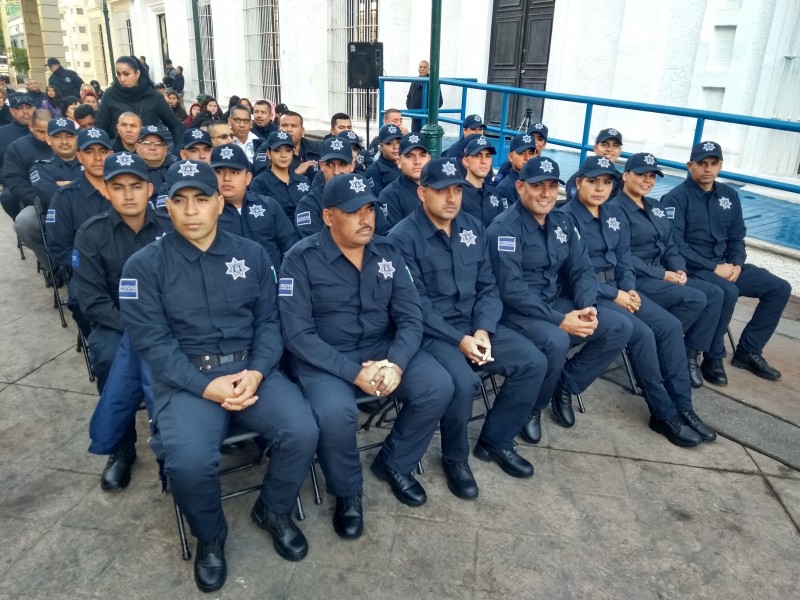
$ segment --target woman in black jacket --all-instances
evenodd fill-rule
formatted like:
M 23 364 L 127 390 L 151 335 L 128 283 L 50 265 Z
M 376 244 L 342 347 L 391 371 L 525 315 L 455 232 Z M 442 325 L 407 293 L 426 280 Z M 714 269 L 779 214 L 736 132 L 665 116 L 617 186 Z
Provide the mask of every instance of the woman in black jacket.
M 116 124 L 119 116 L 126 111 L 134 112 L 141 118 L 143 126 L 163 124 L 169 129 L 174 140 L 180 140 L 186 127 L 179 121 L 163 96 L 156 91 L 152 82 L 138 59 L 132 56 L 122 56 L 115 61 L 116 75 L 114 83 L 104 92 L 96 117 L 95 126 L 104 130 L 112 137 L 116 135 Z
M 201 110 L 193 120 L 191 124 L 191 128 L 197 128 L 207 121 L 223 121 L 222 111 L 220 110 L 218 102 L 214 97 L 206 96 L 200 106 Z

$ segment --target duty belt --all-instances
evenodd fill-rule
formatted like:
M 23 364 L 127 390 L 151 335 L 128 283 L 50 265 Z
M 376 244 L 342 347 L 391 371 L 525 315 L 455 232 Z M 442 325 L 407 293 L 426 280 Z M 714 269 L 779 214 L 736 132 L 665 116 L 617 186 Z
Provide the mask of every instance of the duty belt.
M 598 282 L 606 282 L 615 283 L 615 268 L 610 268 L 605 270 L 596 272 L 595 275 Z
M 209 354 L 197 356 L 190 356 L 188 360 L 202 371 L 208 371 L 218 366 L 234 362 L 245 360 L 249 355 L 249 348 L 241 351 L 223 355 L 215 355 Z

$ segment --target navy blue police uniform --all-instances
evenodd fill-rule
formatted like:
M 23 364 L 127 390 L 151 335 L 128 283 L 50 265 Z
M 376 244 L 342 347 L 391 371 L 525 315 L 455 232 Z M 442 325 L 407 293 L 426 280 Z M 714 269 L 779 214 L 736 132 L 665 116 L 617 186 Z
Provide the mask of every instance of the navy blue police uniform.
M 480 189 L 468 182 L 462 187 L 462 210 L 480 220 L 486 226 L 499 214 L 508 207 L 509 203 L 508 199 L 497 191 L 496 187 L 484 179 Z M 486 138 L 480 135 L 475 135 L 464 147 L 463 156 L 473 156 L 485 149 L 489 151 L 491 155 L 496 155 L 496 149 Z M 460 159 L 458 161 L 461 165 L 462 172 L 466 175 L 466 169 Z M 491 170 L 486 178 L 490 178 Z
M 675 241 L 686 261 L 689 274 L 720 287 L 725 295 L 720 316 L 707 357 L 721 360 L 726 354 L 723 339 L 739 296 L 758 298 L 759 302 L 750 320 L 740 335 L 734 359 L 735 364 L 738 354 L 749 355 L 764 364 L 755 365 L 757 370 L 770 373 L 769 379 L 777 379 L 781 374 L 764 363 L 761 353 L 774 332 L 791 294 L 791 284 L 762 268 L 746 263 L 745 235 L 746 231 L 739 194 L 732 187 L 715 180 L 710 191 L 706 192 L 689 175 L 683 182 L 660 199 L 666 207 L 674 207 L 673 229 Z M 692 149 L 691 160 L 697 162 L 709 157 L 722 158 L 722 148 L 714 142 L 707 141 L 696 144 Z M 714 269 L 723 262 L 741 267 L 741 273 L 734 283 L 715 274 Z
M 11 204 L 16 206 L 16 211 L 13 216 L 14 219 L 22 208 L 32 205 L 36 196 L 36 192 L 30 181 L 30 170 L 36 160 L 52 158 L 54 154 L 48 143 L 37 139 L 31 133 L 16 140 L 7 148 L 0 177 L 3 181 L 4 191 L 8 192 Z
M 510 166 L 508 172 L 498 181 L 497 176 L 494 180 L 498 194 L 508 199 L 509 204 L 516 203 L 520 198 L 515 186 L 521 174 L 515 169 Z M 520 153 L 528 149 L 536 149 L 535 139 L 533 135 L 528 133 L 521 133 L 514 136 L 510 143 L 509 151 Z
M 375 195 L 379 195 L 383 189 L 400 176 L 401 172 L 395 161 L 385 158 L 380 147 L 384 144 L 387 144 L 396 139 L 401 139 L 403 135 L 399 127 L 392 124 L 388 124 L 381 127 L 378 137 L 380 144 L 374 156 L 373 162 L 367 169 L 364 176 L 372 182 L 372 190 Z
M 447 369 L 455 386 L 454 398 L 441 420 L 441 440 L 443 461 L 454 463 L 466 463 L 469 451 L 467 429 L 479 380 L 459 347 L 464 337 L 482 329 L 491 335 L 491 353 L 494 359 L 478 368 L 505 376 L 502 388 L 486 418 L 479 437 L 479 444 L 502 450 L 513 450 L 515 438 L 530 414 L 546 370 L 547 362 L 541 351 L 522 335 L 499 323 L 503 309 L 488 253 L 488 239 L 480 222 L 461 210 L 452 221 L 450 235 L 437 227 L 426 214 L 423 203 L 393 228 L 389 237 L 402 252 L 421 297 L 424 329 L 422 347 Z M 439 158 L 431 161 L 424 167 L 420 185 L 441 189 L 450 185 L 466 185 L 457 174 L 454 164 L 447 159 Z M 532 470 L 517 476 L 530 476 Z
M 296 174 L 290 165 L 288 183 L 283 181 L 268 168 L 264 170 L 254 178 L 249 187 L 250 191 L 260 195 L 273 197 L 280 205 L 289 219 L 293 219 L 297 204 L 301 198 L 311 190 L 309 180 L 306 176 Z M 271 134 L 264 146 L 273 151 L 282 146 L 293 147 L 291 136 L 285 132 L 279 131 Z
M 537 136 L 541 137 L 544 141 L 546 145 L 549 133 L 549 128 L 540 121 L 529 126 L 525 133 L 532 136 L 535 145 Z M 509 173 L 513 171 L 510 161 L 506 160 L 498 170 L 494 177 L 493 183 L 497 186 Z
M 449 404 L 453 394 L 453 383 L 447 372 L 427 353 L 420 349 L 423 328 L 419 296 L 400 252 L 385 238 L 375 237 L 365 247 L 361 269 L 356 268 L 342 253 L 327 227 L 297 243 L 285 256 L 279 281 L 280 312 L 290 371 L 299 381 L 320 425 L 320 440 L 317 453 L 330 493 L 341 498 L 361 495 L 363 480 L 355 433 L 358 415 L 355 399 L 363 393 L 353 385 L 362 368 L 362 361 L 387 359 L 403 371 L 402 379 L 394 394 L 404 403 L 380 454 L 387 467 L 397 473 L 410 474 L 426 450 L 441 416 Z M 341 174 L 325 184 L 325 207 L 337 206 L 347 213 L 374 201 L 364 177 L 353 174 Z
M 149 181 L 153 184 L 153 193 L 151 200 L 155 201 L 159 195 L 163 195 L 166 179 L 166 173 L 170 166 L 174 163 L 174 159 L 168 155 L 162 164 L 157 166 L 148 165 L 147 168 Z M 149 125 L 141 128 L 139 143 L 143 141 L 145 137 L 152 136 L 157 136 L 161 142 L 168 145 L 167 131 L 153 125 Z
M 224 536 L 227 528 L 221 504 L 219 479 L 220 445 L 231 425 L 262 434 L 272 446 L 267 473 L 255 508 L 264 506 L 279 514 L 290 514 L 317 445 L 317 428 L 308 404 L 299 391 L 277 368 L 282 354 L 275 271 L 265 250 L 256 243 L 217 229 L 214 240 L 205 252 L 173 230 L 133 255 L 125 265 L 118 291 L 123 320 L 135 350 L 153 369 L 155 376 L 155 404 L 151 446 L 163 464 L 173 497 L 185 515 L 193 535 L 203 542 Z M 213 379 L 245 370 L 260 372 L 264 378 L 257 390 L 258 401 L 242 411 L 230 411 L 202 396 Z M 216 195 L 216 177 L 208 164 L 192 161 L 174 164 L 168 175 L 170 198 L 183 188 L 196 188 L 209 196 Z
M 597 288 L 595 275 L 584 244 L 567 216 L 558 212 L 549 212 L 542 226 L 519 201 L 492 221 L 487 230 L 490 254 L 504 307 L 503 322 L 527 337 L 543 351 L 548 361 L 547 372 L 534 409 L 539 411 L 546 406 L 555 392 L 560 396 L 575 395 L 584 391 L 607 367 L 622 350 L 630 337 L 633 328 L 628 320 L 614 312 L 598 306 L 597 314 L 598 326 L 592 334 L 584 338 L 571 336 L 559 327 L 567 312 L 596 305 Z M 524 163 L 521 176 L 531 183 L 558 179 L 558 164 L 547 158 L 535 157 Z M 567 355 L 570 345 L 584 343 L 583 347 L 567 361 Z
M 441 153 L 442 157 L 452 158 L 459 160 L 463 156 L 466 145 L 471 139 L 471 135 L 481 135 L 485 130 L 485 126 L 480 115 L 476 114 L 466 116 L 462 123 L 462 136 Z M 475 133 L 465 135 L 465 130 L 475 130 Z
M 351 130 L 346 130 L 340 132 L 336 137 L 343 139 L 350 143 L 352 151 L 356 151 L 354 170 L 355 173 L 364 174 L 367 168 L 372 162 L 371 158 L 368 153 L 364 152 L 363 142 L 357 133 Z
M 614 128 L 608 128 L 600 131 L 596 137 L 595 141 L 595 145 L 610 139 L 616 139 L 622 146 L 622 134 Z M 564 202 L 568 202 L 574 199 L 577 193 L 576 182 L 578 175 L 577 171 L 566 181 L 565 188 L 566 198 Z M 612 190 L 611 196 L 612 200 L 621 190 L 621 181 L 619 177 L 615 177 Z
M 419 203 L 417 190 L 419 186 L 418 182 L 405 175 L 401 172 L 400 176 L 383 188 L 378 195 L 379 204 L 386 207 L 386 215 L 389 223 L 392 227 L 415 210 Z M 427 147 L 421 137 L 416 133 L 411 132 L 402 137 L 400 143 L 400 156 L 407 155 L 412 149 L 421 149 L 427 154 Z

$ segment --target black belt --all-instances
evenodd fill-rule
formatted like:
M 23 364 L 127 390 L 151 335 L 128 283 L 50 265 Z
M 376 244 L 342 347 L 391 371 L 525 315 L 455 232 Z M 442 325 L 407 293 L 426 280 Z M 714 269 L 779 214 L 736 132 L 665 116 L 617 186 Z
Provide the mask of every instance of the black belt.
M 190 362 L 202 371 L 207 371 L 224 364 L 245 360 L 249 354 L 249 348 L 245 350 L 223 355 L 209 355 L 192 356 L 188 357 Z
M 603 271 L 599 271 L 595 273 L 596 278 L 598 282 L 606 282 L 615 283 L 615 268 L 610 268 Z

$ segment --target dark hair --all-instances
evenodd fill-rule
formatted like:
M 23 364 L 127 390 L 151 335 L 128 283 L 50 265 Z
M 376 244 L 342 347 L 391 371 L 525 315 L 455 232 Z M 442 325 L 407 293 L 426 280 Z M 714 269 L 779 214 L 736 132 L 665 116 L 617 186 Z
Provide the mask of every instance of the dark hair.
M 74 117 L 76 121 L 84 118 L 88 116 L 96 116 L 96 112 L 94 108 L 87 104 L 82 104 L 76 108 L 74 112 Z
M 287 109 L 285 112 L 281 113 L 281 117 L 285 116 L 294 117 L 299 117 L 301 126 L 303 126 L 304 123 L 302 115 L 296 112 Z
M 401 113 L 401 111 L 399 109 L 395 108 L 389 108 L 384 110 L 384 123 L 386 119 L 386 115 L 390 113 Z
M 172 65 L 173 63 L 170 58 L 165 58 L 165 65 Z
M 267 100 L 261 99 L 253 103 L 253 106 L 270 106 L 270 104 Z M 272 112 L 271 106 L 270 108 L 270 112 Z
M 206 96 L 202 101 L 200 105 L 201 109 L 201 112 L 206 111 L 209 103 L 212 102 L 216 103 L 218 108 L 218 114 L 219 112 L 219 104 L 215 97 L 210 96 Z
M 59 107 L 61 110 L 62 114 L 66 116 L 68 107 L 72 106 L 72 105 L 81 103 L 80 99 L 74 96 L 67 96 L 62 99 Z
M 232 95 L 229 100 L 228 109 L 229 111 L 235 106 L 239 104 L 241 99 L 239 96 L 235 95 Z
M 248 112 L 248 116 L 251 116 L 251 112 L 246 105 L 238 104 L 234 106 L 229 110 L 229 114 L 232 115 L 234 111 L 241 110 Z
M 54 86 L 48 85 L 46 87 L 45 94 L 49 102 L 54 105 L 60 105 L 62 98 L 61 94 L 58 88 Z M 54 95 L 51 99 L 46 93 L 47 88 L 53 89 Z
M 333 128 L 338 120 L 351 120 L 351 117 L 345 113 L 344 113 L 338 112 L 340 113 L 335 113 L 331 118 L 331 128 Z
M 125 64 L 134 70 L 139 72 L 139 86 L 144 84 L 149 87 L 153 87 L 153 83 L 148 74 L 148 72 L 136 56 L 122 56 L 116 59 L 115 64 Z

